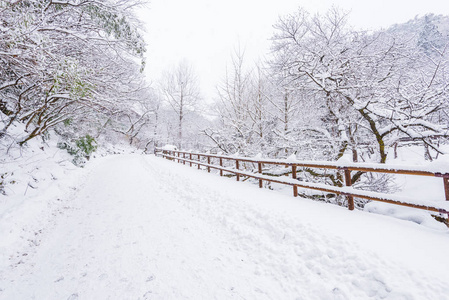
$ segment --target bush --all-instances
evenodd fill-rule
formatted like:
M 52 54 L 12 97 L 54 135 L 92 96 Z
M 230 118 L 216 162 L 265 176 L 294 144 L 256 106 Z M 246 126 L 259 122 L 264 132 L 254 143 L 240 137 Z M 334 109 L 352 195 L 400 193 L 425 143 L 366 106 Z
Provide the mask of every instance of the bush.
M 82 137 L 78 140 L 76 142 L 76 146 L 77 146 L 79 150 L 83 152 L 85 157 L 88 159 L 92 153 L 96 151 L 97 147 L 97 144 L 94 138 L 87 134 L 86 136 Z
M 72 161 L 75 165 L 79 166 L 83 166 L 86 162 L 86 160 L 89 160 L 92 153 L 96 151 L 97 147 L 97 143 L 93 137 L 89 135 L 80 138 L 72 143 L 66 141 L 57 143 L 58 148 L 65 150 L 74 157 Z

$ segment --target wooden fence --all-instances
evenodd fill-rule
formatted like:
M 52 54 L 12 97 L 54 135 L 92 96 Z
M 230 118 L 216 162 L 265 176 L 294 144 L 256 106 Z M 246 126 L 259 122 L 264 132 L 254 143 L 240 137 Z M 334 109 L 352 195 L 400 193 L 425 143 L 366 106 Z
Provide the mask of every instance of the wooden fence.
M 188 163 L 190 166 L 197 165 L 198 169 L 202 166 L 206 168 L 209 173 L 211 169 L 216 169 L 220 171 L 221 177 L 226 172 L 235 174 L 238 182 L 242 176 L 258 179 L 260 188 L 263 188 L 263 181 L 293 186 L 293 195 L 298 197 L 298 187 L 343 195 L 347 197 L 349 211 L 354 209 L 354 197 L 421 209 L 444 214 L 448 214 L 447 224 L 449 225 L 449 173 L 432 172 L 428 170 L 420 170 L 416 168 L 399 168 L 382 164 L 350 163 L 343 165 L 339 163 L 333 162 L 292 161 L 275 159 L 262 159 L 238 157 L 172 150 L 167 150 L 156 148 L 154 154 L 161 153 L 164 158 L 175 160 L 184 164 Z M 388 194 L 355 189 L 351 187 L 353 182 L 351 176 L 351 171 L 362 172 L 384 173 L 423 176 L 440 177 L 442 180 L 446 200 L 436 205 L 435 202 L 421 201 L 418 203 L 412 199 Z M 297 177 L 297 171 L 298 167 L 314 168 L 339 170 L 343 172 L 345 186 L 340 187 L 317 183 L 299 181 Z M 276 165 L 291 168 L 291 178 L 287 177 L 278 177 L 262 174 L 262 169 L 264 165 Z M 257 165 L 257 173 L 243 170 L 241 164 L 246 162 Z M 235 168 L 224 167 L 224 161 L 231 161 Z

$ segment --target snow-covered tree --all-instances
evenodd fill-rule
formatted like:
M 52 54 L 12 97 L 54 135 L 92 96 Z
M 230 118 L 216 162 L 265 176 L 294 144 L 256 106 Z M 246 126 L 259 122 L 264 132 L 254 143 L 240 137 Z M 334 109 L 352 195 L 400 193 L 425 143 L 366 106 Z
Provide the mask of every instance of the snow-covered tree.
M 265 67 L 260 62 L 252 67 L 247 67 L 244 58 L 244 51 L 237 49 L 231 59 L 231 65 L 227 69 L 225 77 L 217 87 L 217 93 L 218 97 L 214 106 L 215 113 L 218 117 L 217 124 L 214 128 L 210 128 L 204 132 L 222 152 L 229 153 L 233 153 L 237 152 L 249 154 L 266 153 L 272 150 L 275 137 L 274 131 L 272 130 L 275 124 L 275 117 L 271 110 L 274 87 L 270 80 Z
M 0 136 L 7 136 L 9 127 L 16 121 L 25 123 L 27 133 L 14 139 L 21 144 L 61 124 L 95 123 L 100 115 L 107 120 L 107 115 L 112 116 L 123 110 L 123 103 L 132 98 L 130 95 L 141 89 L 144 84 L 139 70 L 143 67 L 144 43 L 137 29 L 137 22 L 132 13 L 132 7 L 139 4 L 140 0 L 120 1 L 69 0 L 65 1 L 45 0 L 22 0 L 20 1 L 0 1 L 0 109 L 2 114 Z M 136 59 L 141 59 L 141 64 L 136 63 Z
M 160 82 L 160 86 L 166 101 L 176 115 L 177 119 L 177 139 L 176 143 L 181 150 L 183 146 L 184 136 L 184 129 L 185 117 L 189 114 L 197 110 L 198 106 L 198 102 L 200 99 L 200 92 L 198 79 L 191 65 L 185 61 L 182 61 L 174 68 L 165 72 Z
M 448 54 L 443 49 L 438 59 L 431 64 L 425 63 L 417 48 L 417 44 L 410 39 L 385 32 L 372 33 L 352 31 L 346 25 L 347 15 L 336 9 L 333 9 L 323 16 L 311 16 L 302 9 L 296 14 L 281 18 L 276 25 L 277 32 L 274 38 L 274 50 L 279 53 L 274 62 L 274 67 L 291 82 L 314 95 L 311 99 L 320 103 L 322 118 L 321 130 L 325 130 L 330 140 L 334 140 L 337 146 L 328 159 L 337 159 L 351 149 L 353 161 L 360 159 L 374 159 L 368 157 L 373 149 L 377 150 L 377 161 L 385 163 L 387 155 L 387 147 L 399 141 L 403 136 L 429 144 L 426 139 L 446 136 L 446 124 L 433 123 L 431 115 L 444 108 L 443 104 L 447 98 L 447 82 L 444 72 Z

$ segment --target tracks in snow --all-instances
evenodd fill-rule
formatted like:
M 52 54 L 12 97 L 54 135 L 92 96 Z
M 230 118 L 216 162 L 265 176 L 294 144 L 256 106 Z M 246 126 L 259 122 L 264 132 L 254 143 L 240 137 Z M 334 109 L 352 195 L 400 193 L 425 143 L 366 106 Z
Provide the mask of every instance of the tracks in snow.
M 131 155 L 107 158 L 93 170 L 71 204 L 70 212 L 59 217 L 57 226 L 43 238 L 35 254 L 0 280 L 0 299 L 243 299 L 443 299 L 449 290 L 444 282 L 380 258 L 375 253 L 366 253 L 351 243 L 321 230 L 310 223 L 258 207 L 256 202 L 245 192 L 254 190 L 254 197 L 264 192 L 248 186 L 242 195 L 226 192 L 221 185 L 223 178 L 214 178 L 217 186 L 204 186 L 200 178 L 190 178 L 186 175 L 196 176 L 197 171 L 152 157 Z

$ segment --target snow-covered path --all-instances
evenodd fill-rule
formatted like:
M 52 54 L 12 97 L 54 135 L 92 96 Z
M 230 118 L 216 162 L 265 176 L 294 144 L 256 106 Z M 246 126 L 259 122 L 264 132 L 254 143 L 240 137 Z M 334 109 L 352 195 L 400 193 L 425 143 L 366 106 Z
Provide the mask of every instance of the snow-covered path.
M 128 155 L 105 158 L 90 169 L 84 184 L 78 189 L 65 213 L 55 217 L 56 225 L 43 236 L 35 251 L 23 258 L 22 263 L 0 271 L 0 299 L 369 299 L 449 299 L 449 234 L 447 230 L 432 230 L 413 223 L 361 212 L 350 212 L 343 208 L 291 197 L 243 183 L 239 183 L 152 156 Z

